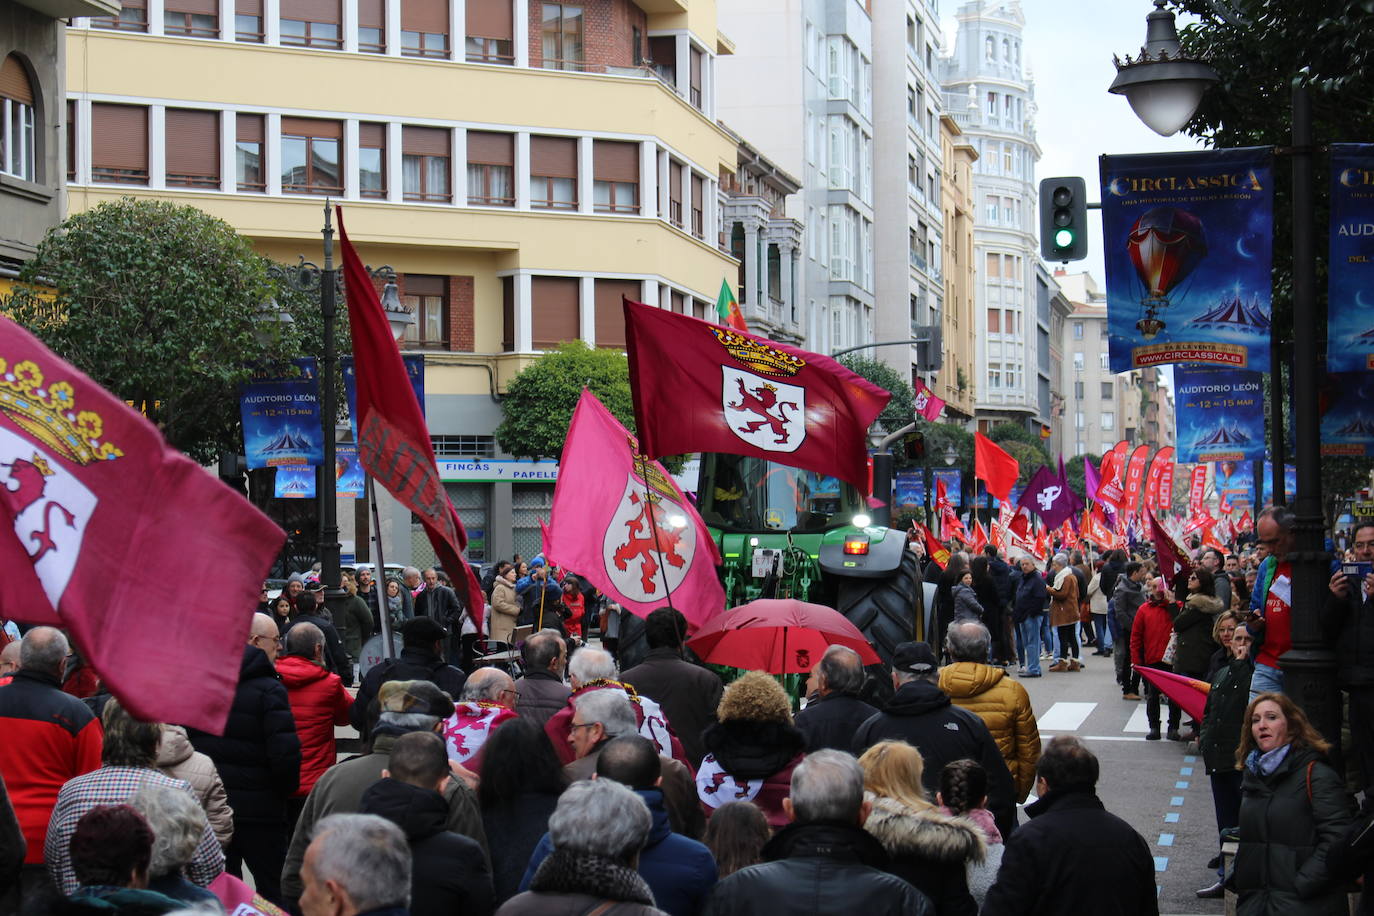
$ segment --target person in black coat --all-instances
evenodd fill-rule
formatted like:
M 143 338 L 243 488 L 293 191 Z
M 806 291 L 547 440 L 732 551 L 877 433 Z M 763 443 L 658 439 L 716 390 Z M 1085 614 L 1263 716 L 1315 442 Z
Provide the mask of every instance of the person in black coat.
M 212 759 L 223 783 L 234 820 L 234 837 L 225 852 L 226 871 L 240 878 L 245 863 L 255 879 L 258 892 L 273 903 L 281 903 L 280 878 L 288 844 L 287 801 L 298 788 L 302 751 L 286 689 L 273 665 L 280 646 L 277 625 L 266 615 L 254 614 L 249 644 L 245 647 L 238 684 L 223 735 L 215 735 L 188 728 L 187 733 L 194 748 Z
M 373 784 L 362 796 L 360 813 L 380 815 L 398 825 L 406 834 L 412 856 L 410 916 L 449 916 L 458 912 L 470 916 L 487 916 L 495 909 L 492 876 L 481 846 L 475 840 L 447 830 L 449 807 L 442 792 L 451 776 L 444 741 L 432 732 L 411 732 L 396 739 L 386 769 L 387 777 Z
M 852 749 L 856 755 L 885 739 L 905 741 L 918 749 L 925 762 L 923 785 L 932 796 L 938 790 L 940 773 L 948 762 L 965 758 L 974 759 L 986 769 L 989 778 L 988 809 L 993 812 L 999 830 L 1005 839 L 1016 829 L 1015 793 L 1010 772 L 988 728 L 977 715 L 952 704 L 950 697 L 937 686 L 937 665 L 934 652 L 927 643 L 908 642 L 898 645 L 893 657 L 893 681 L 896 692 L 883 711 L 863 723 L 856 731 Z
M 1006 645 L 1006 612 L 1009 602 L 1003 598 L 1004 593 L 992 571 L 990 562 L 986 556 L 976 556 L 971 561 L 972 585 L 976 600 L 983 610 L 983 622 L 988 629 L 991 637 L 991 663 L 996 664 L 1006 663 L 1015 656 L 1014 645 Z
M 1097 758 L 1074 736 L 1060 736 L 1050 740 L 1037 765 L 1036 801 L 1025 808 L 1031 820 L 1007 841 L 996 880 L 986 895 L 982 912 L 1000 915 L 1033 914 L 1052 916 L 1073 913 L 1111 914 L 1117 916 L 1156 916 L 1158 909 L 1154 862 L 1145 840 L 1125 821 L 1106 811 L 1095 792 L 1099 769 Z
M 847 751 L 852 747 L 854 735 L 859 726 L 879 711 L 859 698 L 865 682 L 865 673 L 859 653 L 845 646 L 833 645 L 827 649 L 812 676 L 817 693 L 794 719 L 794 724 L 805 736 L 808 753 L 828 748 Z
M 381 685 L 388 681 L 426 680 L 434 684 L 454 699 L 458 699 L 467 676 L 459 669 L 448 664 L 443 657 L 443 646 L 448 637 L 448 630 L 429 617 L 417 617 L 405 623 L 403 630 L 404 645 L 399 658 L 389 659 L 374 666 L 362 680 L 350 713 L 350 720 L 367 742 L 378 717 L 377 696 Z
M 567 783 L 563 767 L 541 725 L 523 716 L 505 723 L 494 732 L 483 747 L 483 776 L 478 786 L 477 795 L 491 856 L 496 901 L 499 905 L 516 894 L 532 853 L 548 829 L 548 822 Z
M 701 738 L 702 732 L 716 721 L 716 712 L 725 686 L 714 672 L 682 659 L 682 641 L 688 624 L 681 612 L 671 607 L 663 607 L 650 612 L 644 624 L 649 653 L 640 664 L 621 673 L 621 681 L 632 685 L 640 695 L 648 697 L 659 704 L 680 741 L 692 767 L 699 767 L 706 752 Z

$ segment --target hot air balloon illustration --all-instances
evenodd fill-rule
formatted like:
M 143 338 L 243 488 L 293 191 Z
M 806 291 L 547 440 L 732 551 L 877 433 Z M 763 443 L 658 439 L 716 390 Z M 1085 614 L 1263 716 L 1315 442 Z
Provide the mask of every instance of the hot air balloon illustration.
M 1193 271 L 1207 253 L 1207 245 L 1203 225 L 1197 216 L 1185 210 L 1169 207 L 1159 207 L 1146 212 L 1135 223 L 1128 237 L 1126 247 L 1145 291 L 1140 303 L 1144 308 L 1144 317 L 1135 325 L 1146 339 L 1152 339 L 1167 325 L 1158 314 L 1169 305 L 1168 294 Z

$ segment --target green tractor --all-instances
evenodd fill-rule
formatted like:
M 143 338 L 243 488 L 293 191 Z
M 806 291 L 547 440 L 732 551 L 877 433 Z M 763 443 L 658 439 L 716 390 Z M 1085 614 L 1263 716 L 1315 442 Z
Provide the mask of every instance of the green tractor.
M 922 583 L 917 556 L 907 548 L 904 532 L 871 525 L 865 497 L 852 485 L 827 476 L 757 458 L 725 454 L 702 454 L 698 489 L 698 509 L 720 548 L 727 608 L 759 598 L 792 598 L 835 608 L 856 625 L 886 663 L 900 642 L 925 638 Z

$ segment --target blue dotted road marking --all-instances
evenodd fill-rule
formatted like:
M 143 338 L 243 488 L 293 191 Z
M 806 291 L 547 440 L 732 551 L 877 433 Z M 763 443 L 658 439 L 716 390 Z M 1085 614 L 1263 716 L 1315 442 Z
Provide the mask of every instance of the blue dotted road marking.
M 1189 756 L 1185 756 L 1182 760 L 1186 763 L 1195 763 L 1197 758 L 1191 755 Z
M 1189 788 L 1189 781 L 1178 781 L 1174 784 L 1176 789 L 1181 789 L 1185 790 Z
M 1182 806 L 1184 803 L 1184 797 L 1180 796 L 1171 797 L 1170 806 Z
M 1175 835 L 1170 833 L 1160 833 L 1157 845 L 1161 847 L 1170 847 L 1174 844 Z
M 1155 870 L 1158 873 L 1162 873 L 1167 869 L 1168 859 L 1167 857 L 1154 856 Z
M 1164 815 L 1164 821 L 1167 823 L 1178 823 L 1180 819 L 1180 814 L 1177 812 L 1171 812 Z
M 1193 767 L 1182 767 L 1179 772 L 1181 776 L 1193 776 Z

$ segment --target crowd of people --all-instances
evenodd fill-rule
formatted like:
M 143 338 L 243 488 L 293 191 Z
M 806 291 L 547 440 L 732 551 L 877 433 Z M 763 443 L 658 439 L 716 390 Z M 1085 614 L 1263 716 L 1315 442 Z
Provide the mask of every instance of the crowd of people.
M 294 579 L 251 620 L 230 716 L 222 735 L 136 718 L 91 673 L 60 630 L 34 626 L 0 652 L 0 913 L 433 914 L 633 914 L 832 913 L 857 908 L 920 914 L 1157 913 L 1154 863 L 1145 840 L 1097 797 L 1098 758 L 1076 737 L 1042 740 L 1023 679 L 1082 671 L 1086 654 L 1112 659 L 1123 702 L 1145 700 L 1150 740 L 1196 741 L 1213 789 L 1219 839 L 1239 840 L 1231 870 L 1217 857 L 1217 881 L 1198 896 L 1237 891 L 1240 914 L 1335 914 L 1374 857 L 1370 805 L 1357 815 L 1352 800 L 1368 790 L 1374 731 L 1374 579 L 1334 571 L 1321 619 L 1338 651 L 1352 737 L 1342 757 L 1282 691 L 1290 609 L 1285 604 L 1292 517 L 1274 509 L 1259 517 L 1257 544 L 1229 554 L 1206 550 L 1173 588 L 1144 556 L 1055 554 L 1044 574 L 1030 557 L 1013 569 L 992 550 L 924 571 L 939 582 L 935 614 L 942 640 L 900 644 L 880 677 L 849 647 L 830 646 L 809 676 L 800 710 L 776 677 L 754 671 L 725 680 L 684 649 L 685 617 L 667 606 L 632 624 L 577 580 L 537 559 L 493 568 L 482 626 L 509 638 L 522 621 L 547 624 L 521 641 L 519 671 L 481 664 L 478 627 L 437 570 L 410 570 L 382 585 L 365 568 L 345 578 L 349 601 L 327 610 L 305 578 Z M 1204 714 L 1193 723 L 1148 680 L 1152 668 L 1210 682 Z M 400 655 L 359 671 L 360 648 L 386 612 L 401 630 Z M 1374 523 L 1354 529 L 1349 560 L 1374 561 Z M 360 753 L 340 759 L 335 730 L 351 723 L 363 738 Z

